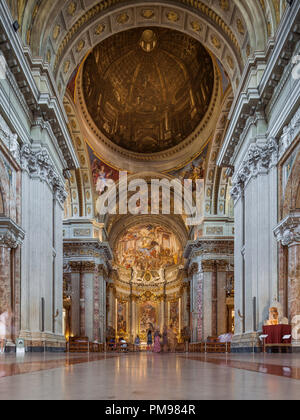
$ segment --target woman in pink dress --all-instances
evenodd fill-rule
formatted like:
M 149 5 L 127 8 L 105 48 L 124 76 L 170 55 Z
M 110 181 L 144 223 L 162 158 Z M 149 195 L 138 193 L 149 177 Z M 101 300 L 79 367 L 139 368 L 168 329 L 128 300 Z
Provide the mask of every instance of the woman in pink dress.
M 154 350 L 152 350 L 156 353 L 160 353 L 161 351 L 161 347 L 160 340 L 161 336 L 159 331 L 157 330 L 155 334 L 154 341 Z

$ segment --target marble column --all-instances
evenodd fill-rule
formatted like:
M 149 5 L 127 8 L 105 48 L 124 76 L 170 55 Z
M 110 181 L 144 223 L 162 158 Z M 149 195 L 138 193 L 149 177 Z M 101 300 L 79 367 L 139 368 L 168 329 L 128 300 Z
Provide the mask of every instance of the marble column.
M 24 232 L 10 219 L 3 217 L 0 220 L 0 314 L 7 311 L 10 315 L 9 324 L 6 333 L 7 347 L 15 346 L 13 342 L 19 331 L 19 325 L 17 325 L 17 321 L 19 320 L 18 313 L 15 312 L 17 303 L 19 312 L 19 296 L 20 292 L 17 288 L 18 284 L 16 280 L 16 259 L 19 255 L 19 245 L 21 245 L 24 239 Z
M 216 337 L 218 333 L 218 280 L 217 263 L 214 263 L 213 267 L 212 276 L 212 336 Z
M 95 268 L 94 277 L 94 322 L 93 326 L 94 330 L 93 336 L 94 334 L 94 340 L 98 342 L 100 341 L 100 283 L 99 278 L 98 267 Z
M 282 221 L 274 231 L 278 241 L 280 241 L 282 245 L 288 249 L 288 282 L 287 286 L 288 290 L 288 311 L 289 319 L 292 325 L 292 332 L 294 344 L 300 345 L 300 213 L 292 213 Z
M 71 303 L 71 330 L 70 332 L 72 337 L 76 337 L 81 335 L 81 304 L 80 300 L 81 284 L 81 262 L 70 262 L 71 280 L 71 289 L 72 293 L 71 298 L 72 296 Z
M 27 232 L 21 254 L 21 328 L 20 337 L 24 338 L 27 348 L 43 348 L 48 347 L 60 349 L 65 349 L 65 339 L 62 329 L 63 304 L 62 300 L 63 280 L 62 239 L 62 227 L 63 203 L 66 196 L 63 180 L 53 163 L 47 150 L 42 148 L 32 149 L 26 144 L 21 150 L 22 182 L 22 227 Z

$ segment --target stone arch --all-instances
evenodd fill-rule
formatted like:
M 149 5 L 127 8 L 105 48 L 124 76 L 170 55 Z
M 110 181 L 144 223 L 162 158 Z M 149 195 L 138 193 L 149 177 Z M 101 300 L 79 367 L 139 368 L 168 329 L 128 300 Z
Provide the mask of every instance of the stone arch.
M 9 3 L 14 16 L 20 20 L 23 41 L 30 45 L 34 55 L 41 55 L 48 47 L 52 48 L 53 32 L 59 23 L 62 23 L 59 33 L 55 32 L 55 40 L 59 42 L 54 49 L 60 49 L 60 42 L 66 35 L 69 43 L 74 32 L 87 24 L 88 18 L 92 19 L 96 12 L 102 18 L 105 14 L 117 11 L 125 7 L 125 0 L 114 0 L 104 1 L 90 0 L 87 5 L 76 0 L 65 2 L 61 2 L 57 0 L 32 0 L 24 1 L 10 0 Z M 275 27 L 276 15 L 274 8 L 279 10 L 279 16 L 282 17 L 282 11 L 286 6 L 286 0 L 250 0 L 216 0 L 212 2 L 208 0 L 170 0 L 161 4 L 161 6 L 184 8 L 199 16 L 205 16 L 210 20 L 220 24 L 220 28 L 233 29 L 227 33 L 236 38 L 236 43 L 242 48 L 247 39 L 252 50 L 263 50 L 267 42 L 267 28 L 268 20 L 272 20 L 271 24 Z M 140 6 L 148 8 L 155 2 L 135 1 Z M 268 12 L 271 6 L 273 13 Z M 195 30 L 199 30 L 198 24 Z M 151 15 L 147 14 L 150 20 Z
M 151 180 L 157 179 L 158 180 L 166 180 L 171 182 L 174 178 L 167 174 L 163 174 L 147 172 L 139 173 L 132 175 L 129 174 L 127 179 L 128 183 L 133 181 L 142 179 L 148 183 L 149 191 L 151 187 Z M 172 189 L 170 194 L 171 204 L 171 211 L 170 218 L 176 220 L 181 225 L 185 226 L 185 230 L 189 234 L 192 229 L 186 225 L 187 214 L 175 215 L 173 211 L 173 207 L 174 197 L 181 198 L 180 196 L 177 196 L 177 192 Z M 131 215 L 127 215 L 126 217 L 107 214 L 108 215 L 102 216 L 98 215 L 98 219 L 99 223 L 103 224 L 109 233 L 112 227 L 113 223 L 117 223 L 120 219 L 125 220 L 127 217 L 131 218 Z M 119 193 L 120 183 L 117 183 L 116 185 L 117 201 L 117 205 L 120 199 Z M 153 218 L 165 217 L 161 215 L 144 215 L 143 217 L 148 219 Z M 132 217 L 137 217 L 136 215 Z M 192 203 L 195 205 L 195 202 Z M 114 193 L 112 190 L 112 194 Z M 184 195 L 184 189 L 183 192 Z
M 135 226 L 143 224 L 151 224 L 160 225 L 165 227 L 174 233 L 178 238 L 180 242 L 182 247 L 182 251 L 184 250 L 188 240 L 188 232 L 185 225 L 180 217 L 170 217 L 161 215 L 157 216 L 149 215 L 145 215 L 135 216 L 129 215 L 118 218 L 120 219 L 114 223 L 112 227 L 108 232 L 109 242 L 112 250 L 114 251 L 116 243 L 122 234 L 128 229 Z
M 220 152 L 228 124 L 228 117 L 233 101 L 233 94 L 231 89 L 228 89 L 224 98 L 220 115 L 216 127 L 209 154 L 209 158 L 206 173 L 205 186 L 206 190 L 205 201 L 205 215 L 213 215 L 218 214 L 220 206 L 224 206 L 225 196 L 220 194 L 223 187 L 224 181 L 227 185 L 228 178 L 224 176 L 226 169 L 224 170 L 218 169 L 216 164 L 219 153 Z M 225 207 L 223 207 L 221 214 L 225 212 Z
M 73 100 L 68 93 L 64 98 L 64 105 L 68 118 L 68 126 L 80 164 L 80 170 L 72 171 L 72 175 L 69 182 L 69 186 L 70 204 L 69 214 L 73 217 L 77 217 L 81 216 L 90 218 L 94 218 L 94 206 L 93 185 L 91 177 L 91 171 L 90 162 L 87 149 L 87 146 L 77 119 L 77 115 Z

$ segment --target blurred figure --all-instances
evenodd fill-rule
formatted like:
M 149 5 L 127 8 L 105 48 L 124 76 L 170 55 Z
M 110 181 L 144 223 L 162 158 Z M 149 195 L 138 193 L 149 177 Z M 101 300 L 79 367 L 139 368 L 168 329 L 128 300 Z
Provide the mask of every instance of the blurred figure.
M 141 345 L 140 340 L 140 336 L 139 338 L 138 334 L 135 340 L 135 344 L 134 342 L 135 346 L 135 351 L 140 351 L 140 343 Z
M 147 351 L 151 351 L 153 343 L 152 333 L 152 329 L 149 329 L 147 333 Z
M 152 350 L 156 353 L 160 353 L 161 351 L 161 346 L 160 342 L 161 336 L 160 331 L 157 329 L 154 336 L 154 350 Z
M 177 345 L 177 338 L 175 332 L 173 330 L 173 325 L 171 325 L 169 331 L 168 329 L 168 334 L 170 346 L 170 349 L 172 353 L 175 353 Z
M 167 353 L 169 349 L 168 348 L 168 329 L 166 325 L 164 326 L 163 337 L 163 352 L 166 353 Z
M 9 321 L 11 318 L 11 314 L 9 310 L 0 315 L 0 347 L 1 353 L 5 353 L 5 349 L 7 334 L 8 329 Z

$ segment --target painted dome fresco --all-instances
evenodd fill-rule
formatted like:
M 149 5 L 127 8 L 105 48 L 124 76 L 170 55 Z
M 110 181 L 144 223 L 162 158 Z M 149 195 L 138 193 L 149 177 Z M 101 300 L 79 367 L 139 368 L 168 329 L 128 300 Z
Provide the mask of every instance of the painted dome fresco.
M 83 91 L 88 112 L 99 130 L 114 144 L 129 151 L 140 153 L 153 153 L 165 151 L 183 142 L 198 126 L 207 112 L 211 101 L 214 84 L 214 69 L 212 60 L 208 52 L 200 43 L 188 36 L 173 30 L 162 28 L 149 28 L 147 29 L 135 29 L 120 33 L 105 40 L 94 49 L 85 62 L 83 72 Z

